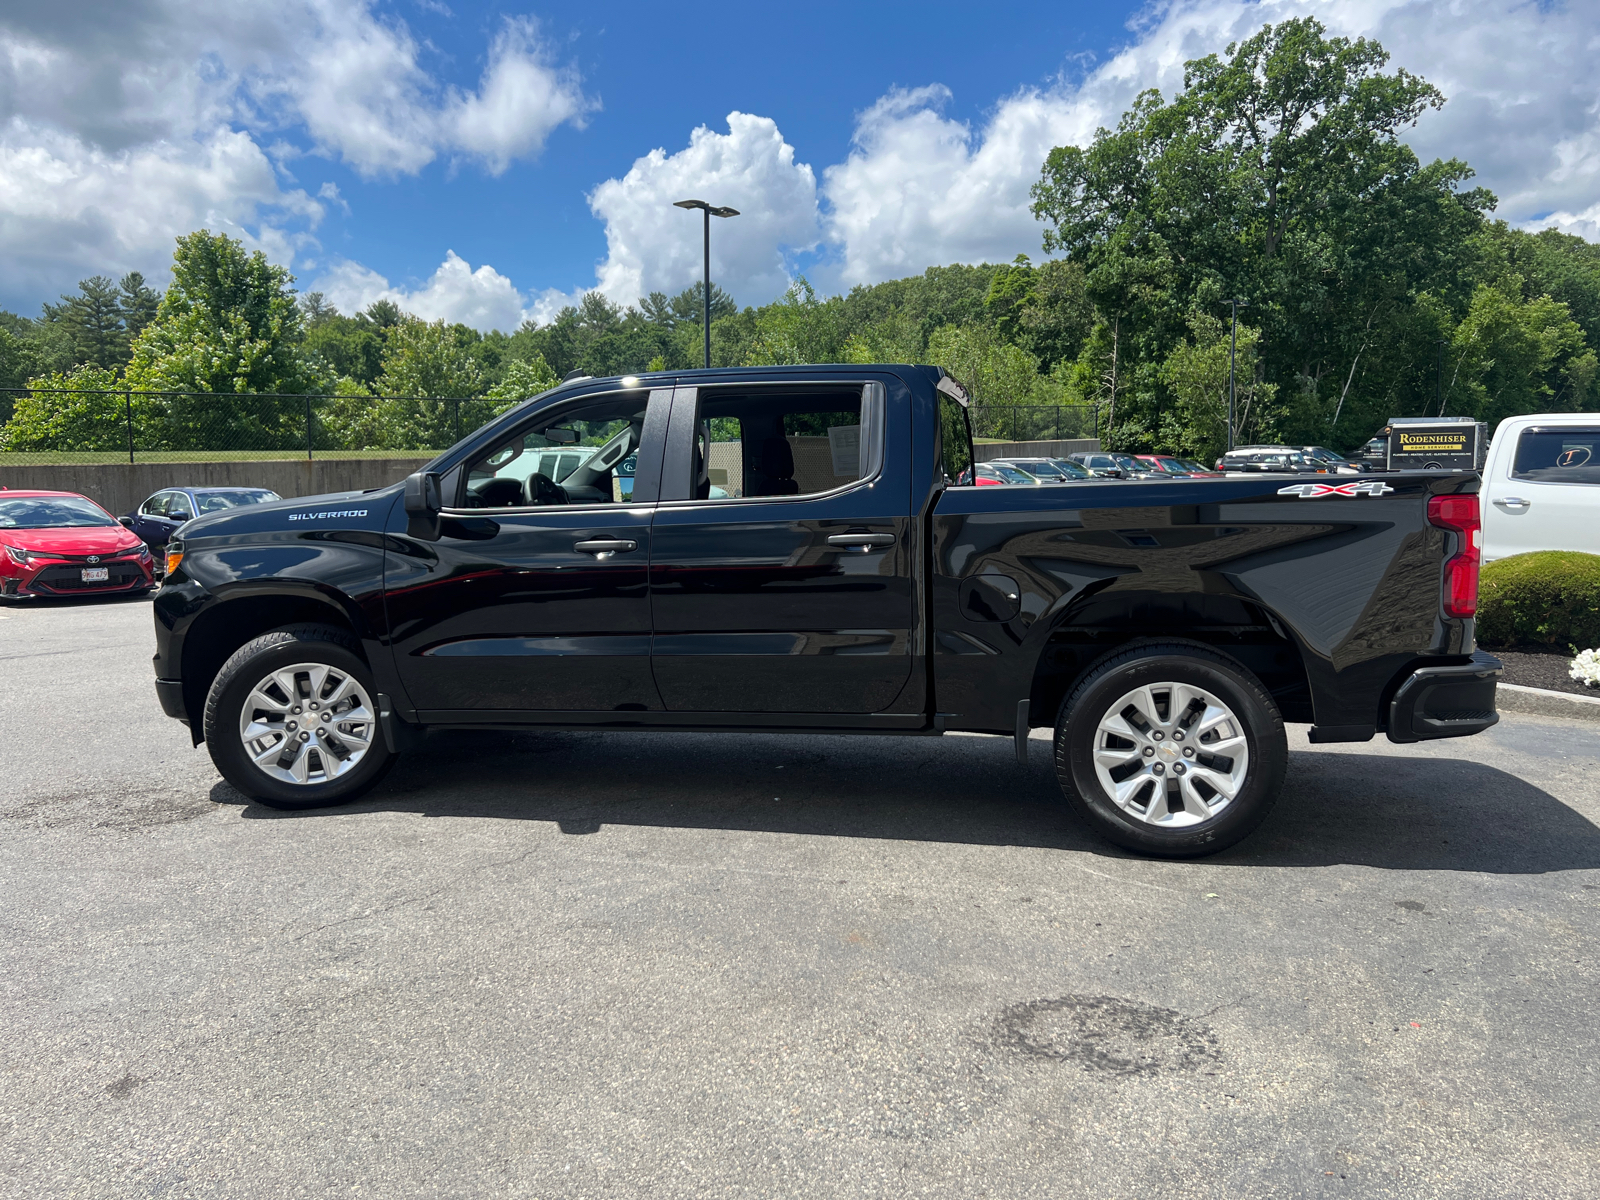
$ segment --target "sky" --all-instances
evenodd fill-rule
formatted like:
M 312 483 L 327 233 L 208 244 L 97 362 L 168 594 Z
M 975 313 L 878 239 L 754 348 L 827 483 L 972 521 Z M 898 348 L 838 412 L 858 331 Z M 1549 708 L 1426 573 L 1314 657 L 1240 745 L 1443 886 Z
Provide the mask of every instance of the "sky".
M 878 3 L 723 6 L 367 0 L 8 0 L 0 8 L 0 307 L 30 315 L 87 276 L 137 270 L 163 286 L 175 236 L 203 227 L 239 238 L 293 271 L 300 291 L 319 290 L 346 313 L 386 296 L 421 316 L 510 331 L 524 320 L 544 321 L 592 288 L 621 304 L 688 286 L 701 276 L 701 216 L 671 206 L 693 196 L 742 212 L 713 226 L 713 277 L 743 305 L 770 302 L 801 272 L 824 293 L 920 272 L 932 264 L 1040 258 L 1041 228 L 1028 212 L 1028 191 L 1052 145 L 1085 143 L 1147 87 L 1176 92 L 1185 63 L 1288 16 L 1314 15 L 1338 35 L 1376 37 L 1402 66 L 1440 86 L 1449 102 L 1406 134 L 1422 158 L 1462 157 L 1499 198 L 1498 216 L 1528 229 L 1555 226 L 1600 242 L 1600 2 L 1209 0 L 1028 4 Z

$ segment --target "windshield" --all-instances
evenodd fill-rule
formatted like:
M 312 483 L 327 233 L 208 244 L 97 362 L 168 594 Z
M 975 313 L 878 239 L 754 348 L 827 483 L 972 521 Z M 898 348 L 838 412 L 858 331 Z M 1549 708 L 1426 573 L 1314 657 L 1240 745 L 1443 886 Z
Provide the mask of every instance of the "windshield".
M 218 512 L 235 507 L 263 503 L 280 499 L 276 493 L 265 489 L 225 492 L 195 492 L 195 498 L 199 515 Z
M 79 497 L 35 497 L 31 498 L 0 499 L 0 529 L 33 529 L 89 527 L 112 527 L 118 524 L 112 517 L 90 501 Z
M 1031 484 L 1039 481 L 1033 475 L 1014 467 L 994 465 L 995 472 L 1008 483 L 1017 484 Z
M 1186 471 L 1195 472 L 1209 473 L 1212 469 L 1205 466 L 1194 460 L 1181 459 L 1176 460 Z
M 1049 462 L 1052 467 L 1070 479 L 1079 479 L 1089 477 L 1089 472 L 1079 464 L 1066 460 L 1052 458 Z
M 1144 463 L 1129 455 L 1113 455 L 1112 457 L 1116 464 L 1123 469 L 1141 472 L 1147 472 L 1153 469 L 1150 464 Z

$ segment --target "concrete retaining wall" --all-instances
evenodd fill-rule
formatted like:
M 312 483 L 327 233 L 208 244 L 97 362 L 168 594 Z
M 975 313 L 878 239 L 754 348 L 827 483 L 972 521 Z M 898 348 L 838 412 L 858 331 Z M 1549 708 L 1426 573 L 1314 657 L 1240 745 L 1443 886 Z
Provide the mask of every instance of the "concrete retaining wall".
M 36 489 L 70 491 L 90 497 L 116 516 L 130 511 L 153 493 L 169 486 L 202 487 L 231 486 L 267 488 L 286 498 L 376 488 L 397 482 L 432 459 L 428 457 L 356 459 L 297 459 L 187 463 L 49 464 L 0 467 L 0 486 L 12 489 Z
M 209 487 L 222 486 L 265 487 L 286 498 L 383 487 L 398 481 L 431 460 L 432 456 L 373 459 L 297 459 L 178 463 L 44 464 L 0 467 L 0 486 L 13 489 L 62 490 L 86 495 L 115 514 L 127 513 L 156 491 L 175 486 Z M 980 461 L 1013 457 L 1056 457 L 1099 450 L 1098 439 L 976 443 L 975 451 Z
M 975 442 L 974 451 L 979 461 L 989 461 L 997 459 L 1036 457 L 1065 457 L 1073 453 L 1099 452 L 1100 448 L 1099 438 L 1040 441 L 1000 442 Z

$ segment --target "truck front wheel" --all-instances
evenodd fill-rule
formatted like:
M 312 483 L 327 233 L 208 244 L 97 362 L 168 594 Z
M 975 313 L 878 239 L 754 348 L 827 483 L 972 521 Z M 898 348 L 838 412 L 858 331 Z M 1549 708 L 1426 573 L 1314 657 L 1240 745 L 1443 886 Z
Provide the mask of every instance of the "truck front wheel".
M 376 692 L 369 672 L 349 634 L 325 626 L 297 626 L 267 633 L 242 646 L 222 666 L 210 688 L 205 707 L 204 732 L 209 752 L 219 772 L 238 790 L 270 807 L 300 809 L 350 801 L 366 791 L 386 773 L 393 761 L 378 726 Z
M 1239 842 L 1261 823 L 1276 800 L 1286 772 L 1287 750 L 1284 726 L 1276 705 L 1257 679 L 1240 664 L 1202 645 L 1146 644 L 1128 649 L 1092 669 L 1063 702 L 1053 746 L 1058 778 L 1065 795 L 1103 836 L 1125 848 L 1153 856 L 1179 858 L 1211 854 Z

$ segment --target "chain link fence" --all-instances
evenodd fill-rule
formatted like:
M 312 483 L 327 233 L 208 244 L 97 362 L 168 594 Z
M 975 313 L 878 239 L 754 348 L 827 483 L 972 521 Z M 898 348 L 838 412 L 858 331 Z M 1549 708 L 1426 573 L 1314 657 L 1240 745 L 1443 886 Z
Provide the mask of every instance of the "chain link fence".
M 1098 437 L 1098 407 L 1091 405 L 1034 405 L 1018 406 L 974 405 L 970 411 L 974 438 L 1012 442 L 1067 440 Z
M 298 458 L 379 458 L 424 455 L 442 451 L 518 401 L 463 397 L 410 397 L 326 394 L 214 393 L 130 390 L 0 389 L 0 464 L 186 462 Z M 1098 409 L 1089 405 L 974 406 L 970 413 L 976 438 L 1014 442 L 1098 437 Z
M 444 449 L 518 401 L 478 398 L 256 393 L 232 394 L 166 391 L 41 389 L 0 389 L 0 464 L 222 461 L 258 459 L 377 458 L 431 454 Z

